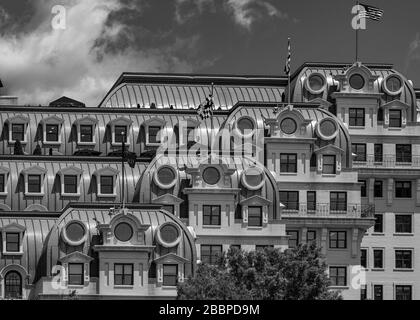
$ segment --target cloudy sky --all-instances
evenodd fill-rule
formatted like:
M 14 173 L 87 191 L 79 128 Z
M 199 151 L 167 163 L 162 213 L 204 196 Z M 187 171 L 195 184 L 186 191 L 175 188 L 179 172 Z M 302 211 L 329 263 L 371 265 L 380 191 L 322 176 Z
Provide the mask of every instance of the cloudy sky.
M 349 0 L 136 0 L 0 0 L 0 76 L 9 93 L 19 96 L 20 104 L 45 104 L 63 95 L 83 101 L 89 106 L 96 106 L 123 71 L 258 74 L 283 75 L 283 70 L 288 36 L 292 37 L 292 70 L 305 61 L 328 62 L 353 62 L 355 58 L 355 34 L 351 27 L 351 8 L 355 1 Z M 386 10 L 382 22 L 368 22 L 367 30 L 360 32 L 360 57 L 363 62 L 378 62 L 391 63 L 413 81 L 416 87 L 420 87 L 420 1 L 416 0 L 368 0 L 364 2 Z M 55 15 L 51 10 L 56 4 L 66 7 L 66 29 L 53 29 L 51 22 Z

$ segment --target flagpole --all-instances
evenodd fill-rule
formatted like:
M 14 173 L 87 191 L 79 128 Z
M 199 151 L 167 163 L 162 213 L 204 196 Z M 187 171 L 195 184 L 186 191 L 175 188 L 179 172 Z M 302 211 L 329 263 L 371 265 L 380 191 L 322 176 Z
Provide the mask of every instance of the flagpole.
M 291 101 L 291 87 L 290 83 L 291 78 L 290 73 L 291 75 L 291 61 L 289 61 L 289 65 L 288 80 L 288 105 L 290 105 Z M 291 49 L 290 38 L 290 36 L 288 39 L 288 41 Z M 290 52 L 289 53 L 290 55 Z
M 126 208 L 125 207 L 125 194 L 124 196 L 125 190 L 124 184 L 125 182 L 125 173 L 124 160 L 125 146 L 125 142 L 127 134 L 125 131 L 123 135 L 122 146 L 122 190 L 121 194 L 122 200 L 121 198 L 122 205 L 122 209 Z
M 210 140 L 210 154 L 212 154 L 213 145 L 212 147 L 213 141 L 213 96 L 214 88 L 214 84 L 212 81 L 211 86 L 211 92 L 210 96 L 211 102 L 211 123 Z
M 358 41 L 359 41 L 358 37 L 358 33 L 359 31 L 357 27 L 356 26 L 356 31 L 355 29 L 356 35 L 356 49 L 355 62 L 358 62 Z M 359 6 L 359 1 L 358 2 L 357 0 L 356 5 Z M 360 14 L 359 12 L 358 14 Z

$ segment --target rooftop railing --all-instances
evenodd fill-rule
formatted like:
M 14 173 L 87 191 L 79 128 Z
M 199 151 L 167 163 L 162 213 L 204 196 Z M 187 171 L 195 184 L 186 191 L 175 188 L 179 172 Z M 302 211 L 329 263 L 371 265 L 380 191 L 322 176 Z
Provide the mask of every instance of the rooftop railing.
M 420 156 L 400 155 L 391 154 L 377 155 L 368 154 L 364 160 L 361 156 L 353 160 L 353 166 L 362 168 L 366 167 L 371 168 L 405 168 L 409 167 L 414 168 L 420 168 Z
M 359 203 L 288 203 L 286 205 L 282 210 L 282 216 L 299 217 L 316 217 L 339 218 L 374 218 L 375 209 L 374 205 L 363 205 Z

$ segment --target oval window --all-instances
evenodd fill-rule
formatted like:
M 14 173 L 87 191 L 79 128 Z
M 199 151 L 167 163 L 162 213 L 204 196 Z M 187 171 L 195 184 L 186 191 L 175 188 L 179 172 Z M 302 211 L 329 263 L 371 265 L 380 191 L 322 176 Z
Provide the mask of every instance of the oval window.
M 120 241 L 125 242 L 129 241 L 132 238 L 133 234 L 133 230 L 130 224 L 123 222 L 117 225 L 114 230 L 115 237 Z
M 359 90 L 363 88 L 365 84 L 365 81 L 363 77 L 359 74 L 355 74 L 351 76 L 349 80 L 350 86 L 354 89 Z
M 245 182 L 245 186 L 250 189 L 255 190 L 261 188 L 265 179 L 264 172 L 260 169 L 256 167 L 251 167 L 246 170 L 243 174 L 243 182 Z
M 281 130 L 286 134 L 291 134 L 295 133 L 297 129 L 297 125 L 295 121 L 291 118 L 286 118 L 281 121 Z
M 158 170 L 158 178 L 161 183 L 165 185 L 169 185 L 174 181 L 176 177 L 174 172 L 171 168 L 167 167 L 163 167 Z
M 323 136 L 329 137 L 335 134 L 335 133 L 337 129 L 336 125 L 334 121 L 329 119 L 323 120 L 320 126 L 320 131 Z
M 391 76 L 387 78 L 386 82 L 386 86 L 388 90 L 392 93 L 396 93 L 397 92 L 401 89 L 402 85 L 402 83 L 400 79 L 398 77 L 394 76 Z
M 220 179 L 220 173 L 218 169 L 214 167 L 207 167 L 203 172 L 203 180 L 208 184 L 213 185 L 218 183 Z
M 322 90 L 325 84 L 324 78 L 320 75 L 316 74 L 312 75 L 311 75 L 308 80 L 309 80 L 309 87 L 314 91 L 318 91 Z
M 78 222 L 70 222 L 66 227 L 66 234 L 68 239 L 73 242 L 78 242 L 82 240 L 85 236 L 86 231 L 82 224 Z
M 177 240 L 179 236 L 179 232 L 177 227 L 171 224 L 167 224 L 163 226 L 162 226 L 160 230 L 161 239 L 165 242 L 169 244 L 174 242 Z
M 238 121 L 237 126 L 242 135 L 251 134 L 254 129 L 254 124 L 252 120 L 248 118 L 243 118 Z

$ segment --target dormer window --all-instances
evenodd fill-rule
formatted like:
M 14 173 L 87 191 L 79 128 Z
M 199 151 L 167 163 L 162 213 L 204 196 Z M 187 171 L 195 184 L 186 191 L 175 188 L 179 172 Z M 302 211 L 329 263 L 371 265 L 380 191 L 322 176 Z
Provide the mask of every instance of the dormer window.
M 265 227 L 268 222 L 268 207 L 271 203 L 271 201 L 256 195 L 244 200 L 240 202 L 242 209 L 242 223 L 250 227 Z M 285 205 L 284 201 L 281 202 Z
M 150 119 L 144 123 L 146 135 L 146 145 L 151 146 L 159 146 L 163 140 L 163 137 L 162 132 L 166 122 L 161 119 L 157 118 L 153 118 L 151 119 Z
M 77 175 L 64 175 L 64 193 L 67 194 L 76 194 L 77 192 L 77 179 L 78 181 Z
M 317 158 L 317 170 L 318 174 L 329 175 L 333 175 L 340 174 L 341 172 L 342 155 L 343 155 L 345 151 L 334 145 L 330 144 L 324 147 L 314 150 Z
M 4 193 L 5 191 L 5 174 L 0 174 L 0 193 Z
M 22 171 L 23 177 L 24 175 L 24 179 L 25 189 L 24 187 L 25 196 L 43 196 L 44 194 L 44 183 L 43 183 L 47 170 L 38 166 L 34 166 L 26 169 Z
M 125 145 L 130 145 L 131 141 L 130 136 L 130 129 L 132 125 L 132 120 L 129 119 L 124 117 L 120 117 L 110 122 L 109 127 L 110 125 L 112 140 L 111 138 L 111 142 L 112 146 L 121 146 L 124 139 Z
M 116 179 L 118 175 L 118 170 L 115 169 L 110 167 L 109 167 L 98 170 L 93 174 L 96 176 L 97 184 L 97 193 L 98 197 L 114 197 L 117 195 L 116 192 Z
M 28 183 L 28 193 L 41 193 L 41 175 L 37 174 L 30 174 L 27 179 Z
M 68 284 L 71 285 L 83 285 L 84 283 L 84 264 L 82 263 L 69 263 L 68 266 Z
M 9 169 L 5 167 L 0 167 L 0 196 L 5 195 L 7 195 L 7 181 L 9 174 L 10 169 Z
M 62 144 L 61 143 L 61 131 L 64 120 L 59 118 L 55 116 L 53 116 L 42 120 L 41 122 L 43 130 L 43 143 L 49 145 L 53 144 L 54 145 Z
M 325 174 L 336 174 L 336 156 L 334 155 L 323 155 L 323 164 L 322 173 Z
M 248 226 L 254 226 L 261 227 L 263 223 L 263 211 L 261 206 L 249 206 L 248 209 Z
M 61 280 L 69 287 L 74 286 L 88 286 L 90 278 L 90 264 L 93 259 L 89 256 L 79 251 L 75 251 L 65 256 L 58 260 L 61 262 L 64 269 Z
M 12 223 L 0 229 L 2 235 L 3 255 L 23 255 L 23 239 L 26 228 L 16 223 Z
M 85 117 L 75 121 L 74 125 L 76 126 L 77 138 L 77 143 L 78 145 L 89 146 L 93 146 L 96 144 L 95 137 L 95 129 L 98 122 L 98 120 L 94 118 L 90 117 Z
M 18 140 L 23 144 L 27 144 L 27 130 L 29 122 L 29 119 L 25 117 L 21 116 L 17 116 L 6 120 L 7 125 L 8 123 L 9 134 L 9 138 L 8 140 L 9 144 L 13 144 Z
M 400 128 L 402 127 L 402 114 L 401 110 L 395 110 L 391 109 L 390 111 L 389 109 L 389 127 Z
M 64 196 L 79 196 L 80 194 L 80 180 L 83 170 L 73 166 L 62 169 L 59 172 L 61 183 L 61 195 Z

